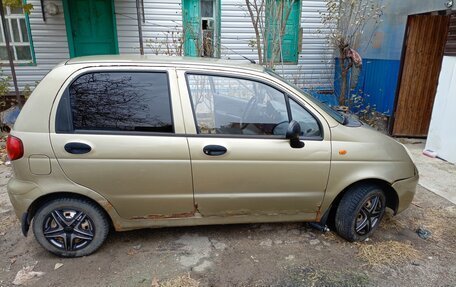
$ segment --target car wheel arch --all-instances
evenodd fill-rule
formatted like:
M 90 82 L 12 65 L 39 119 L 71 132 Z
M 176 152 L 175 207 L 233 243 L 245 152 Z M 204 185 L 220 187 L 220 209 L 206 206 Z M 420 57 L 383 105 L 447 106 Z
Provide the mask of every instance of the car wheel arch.
M 386 206 L 392 210 L 394 215 L 397 213 L 399 202 L 398 194 L 394 189 L 390 183 L 384 180 L 375 178 L 368 178 L 370 179 L 365 179 L 357 181 L 349 185 L 342 190 L 335 198 L 330 205 L 327 211 L 326 220 L 329 225 L 333 225 L 336 211 L 339 204 L 341 200 L 348 190 L 360 185 L 374 185 L 378 186 L 382 191 L 383 189 L 386 199 Z
M 108 201 L 104 199 L 100 200 L 96 200 L 86 195 L 81 194 L 72 192 L 52 192 L 54 193 L 49 193 L 41 196 L 35 199 L 30 205 L 27 211 L 27 223 L 30 224 L 38 209 L 46 203 L 56 199 L 63 198 L 69 198 L 80 199 L 88 201 L 94 204 L 104 211 L 105 215 L 108 220 L 111 227 L 115 227 L 112 213 L 109 209 L 112 209 L 112 205 Z

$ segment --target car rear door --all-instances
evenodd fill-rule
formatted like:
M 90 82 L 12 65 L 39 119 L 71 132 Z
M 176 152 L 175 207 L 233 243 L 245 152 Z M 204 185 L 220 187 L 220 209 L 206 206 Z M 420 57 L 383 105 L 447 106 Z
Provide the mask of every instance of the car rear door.
M 190 158 L 187 141 L 184 136 L 175 136 L 184 133 L 184 126 L 174 70 L 163 68 L 100 67 L 85 69 L 67 81 L 67 86 L 57 98 L 51 117 L 51 141 L 57 159 L 64 172 L 73 182 L 91 189 L 105 197 L 114 207 L 121 217 L 128 219 L 180 217 L 184 215 L 190 216 L 194 210 Z
M 178 74 L 184 114 L 187 123 L 196 123 L 192 125 L 187 125 L 188 139 L 192 163 L 195 199 L 199 211 L 205 216 L 272 215 L 282 214 L 304 218 L 315 218 L 324 196 L 330 165 L 330 143 L 329 128 L 321 116 L 317 117 L 306 109 L 304 101 L 290 98 L 287 93 L 260 77 L 226 72 L 192 71 L 181 70 Z M 305 144 L 304 148 L 296 149 L 291 147 L 289 140 L 285 139 L 285 132 L 291 118 L 298 120 L 305 131 L 302 138 Z

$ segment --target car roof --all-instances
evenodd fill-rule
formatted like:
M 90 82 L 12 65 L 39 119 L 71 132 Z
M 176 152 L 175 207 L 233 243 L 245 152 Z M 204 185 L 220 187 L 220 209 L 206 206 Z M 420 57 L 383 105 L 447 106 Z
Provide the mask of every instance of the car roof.
M 195 67 L 206 66 L 225 68 L 246 69 L 263 72 L 265 68 L 257 64 L 248 63 L 248 61 L 243 62 L 231 60 L 213 58 L 195 57 L 166 56 L 144 55 L 99 55 L 97 56 L 87 56 L 74 58 L 67 61 L 64 65 L 85 64 L 89 65 L 94 64 L 150 64 L 155 65 L 178 66 L 193 66 Z

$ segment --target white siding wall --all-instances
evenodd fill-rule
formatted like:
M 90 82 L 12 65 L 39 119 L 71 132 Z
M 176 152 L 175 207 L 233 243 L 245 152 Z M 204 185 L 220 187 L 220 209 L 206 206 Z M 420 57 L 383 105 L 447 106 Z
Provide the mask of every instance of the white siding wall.
M 307 0 L 302 0 L 302 5 L 301 26 L 303 29 L 302 50 L 299 56 L 299 60 L 298 65 L 277 65 L 276 70 L 279 74 L 283 74 L 301 87 L 325 87 L 332 88 L 334 73 L 334 61 L 333 50 L 328 47 L 324 36 L 316 31 L 319 30 L 324 31 L 319 12 L 326 8 L 324 0 L 311 1 Z M 243 58 L 235 53 L 241 54 L 253 59 L 258 60 L 256 48 L 253 48 L 248 45 L 249 41 L 255 39 L 255 35 L 253 27 L 244 4 L 245 0 L 222 0 L 221 8 L 222 12 L 221 21 L 221 33 L 222 57 L 226 57 L 232 59 L 242 60 Z
M 321 22 L 320 11 L 324 11 L 326 8 L 326 1 L 322 0 L 313 1 L 303 0 L 302 7 L 301 25 L 303 29 L 303 34 L 302 51 L 299 58 L 299 63 L 302 67 L 298 71 L 303 75 L 300 84 L 304 86 L 313 87 L 333 87 L 334 73 L 334 50 L 327 44 L 326 35 L 324 34 L 330 32 L 324 29 L 324 27 Z
M 168 0 L 164 1 L 154 0 L 144 0 L 145 19 L 146 23 L 142 23 L 143 36 L 146 54 L 151 54 L 155 51 L 150 48 L 147 42 L 157 39 L 162 42 L 170 31 L 182 31 L 182 9 L 180 0 Z M 122 54 L 139 54 L 139 46 L 136 8 L 136 4 L 134 0 L 115 0 L 115 5 L 119 46 L 119 52 Z
M 326 44 L 326 39 L 316 31 L 322 28 L 319 12 L 325 8 L 325 0 L 302 0 L 302 12 L 301 25 L 303 29 L 303 36 L 302 51 L 299 57 L 299 65 L 277 66 L 276 70 L 290 78 L 300 86 L 311 87 L 324 87 L 331 88 L 334 76 L 333 57 L 333 51 Z M 29 0 L 28 3 L 34 4 L 34 9 L 30 16 L 30 21 L 37 65 L 33 66 L 16 67 L 21 89 L 27 84 L 34 86 L 35 81 L 39 81 L 52 67 L 68 58 L 69 56 L 62 2 L 58 0 L 46 0 L 45 3 L 53 2 L 58 5 L 60 13 L 55 16 L 47 15 L 47 22 L 42 21 L 41 10 L 39 0 Z M 244 0 L 221 0 L 221 58 L 229 58 L 234 60 L 245 61 L 238 53 L 257 60 L 257 51 L 248 45 L 249 41 L 255 38 L 255 34 L 244 4 Z M 163 41 L 171 31 L 182 32 L 182 9 L 180 0 L 144 0 L 146 23 L 143 23 L 143 35 L 145 43 L 145 54 L 155 54 L 157 50 L 146 43 L 150 42 Z M 139 48 L 135 0 L 115 0 L 115 5 L 119 50 L 120 54 L 139 54 Z M 9 72 L 5 66 L 5 72 Z M 162 46 L 162 51 L 166 48 Z

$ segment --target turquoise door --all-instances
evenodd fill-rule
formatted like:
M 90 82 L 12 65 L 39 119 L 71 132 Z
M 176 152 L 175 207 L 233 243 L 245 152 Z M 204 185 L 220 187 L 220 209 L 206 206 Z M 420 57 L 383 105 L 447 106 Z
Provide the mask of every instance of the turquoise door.
M 266 26 L 268 46 L 266 57 L 269 61 L 272 57 L 274 51 L 274 62 L 281 62 L 281 55 L 284 63 L 297 63 L 299 51 L 298 52 L 299 44 L 300 23 L 301 11 L 301 1 L 299 0 L 292 1 L 288 0 L 268 0 L 266 8 Z M 280 39 L 281 28 L 284 24 L 285 26 L 283 37 Z M 279 47 L 281 41 L 281 50 Z
M 200 56 L 200 19 L 200 0 L 183 0 L 183 18 L 184 44 L 184 55 L 196 57 Z
M 64 6 L 70 57 L 84 56 L 89 55 L 114 54 L 118 53 L 117 37 L 113 4 L 113 0 L 64 0 Z
M 286 23 L 285 31 L 282 40 L 282 51 L 283 61 L 287 63 L 297 63 L 299 51 L 298 50 L 299 44 L 300 18 L 300 1 L 295 1 L 291 4 L 286 2 L 285 6 L 284 13 L 289 13 Z M 283 18 L 286 18 L 286 15 L 283 15 Z

